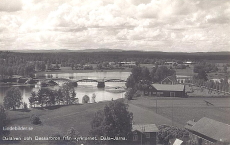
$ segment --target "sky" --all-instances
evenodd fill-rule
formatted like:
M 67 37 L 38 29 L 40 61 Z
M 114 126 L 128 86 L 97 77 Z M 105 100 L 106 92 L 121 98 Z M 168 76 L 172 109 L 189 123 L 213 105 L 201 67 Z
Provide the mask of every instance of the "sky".
M 176 52 L 207 52 L 230 51 L 230 0 L 0 0 L 0 50 L 26 50 L 39 49 L 43 50 L 48 49 L 65 49 L 76 50 L 106 48 L 113 49 L 136 50 L 153 51 Z

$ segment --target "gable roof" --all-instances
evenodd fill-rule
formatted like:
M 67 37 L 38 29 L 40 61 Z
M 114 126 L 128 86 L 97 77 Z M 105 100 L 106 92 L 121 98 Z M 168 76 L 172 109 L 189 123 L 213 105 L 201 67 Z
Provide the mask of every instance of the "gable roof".
M 203 117 L 190 128 L 190 130 L 197 132 L 215 140 L 223 142 L 227 142 L 230 143 L 230 125 L 219 122 L 212 119 L 206 118 L 208 117 Z
M 184 85 L 177 84 L 175 85 L 159 84 L 152 84 L 150 85 L 156 89 L 156 90 L 161 91 L 184 91 Z
M 137 125 L 133 125 L 132 128 L 133 131 L 138 130 L 136 131 L 145 132 L 158 132 L 159 131 L 156 125 L 154 124 L 135 124 Z
M 165 78 L 161 81 L 161 83 L 166 80 L 168 79 L 169 80 L 174 83 L 178 82 L 177 81 L 176 76 L 169 76 Z

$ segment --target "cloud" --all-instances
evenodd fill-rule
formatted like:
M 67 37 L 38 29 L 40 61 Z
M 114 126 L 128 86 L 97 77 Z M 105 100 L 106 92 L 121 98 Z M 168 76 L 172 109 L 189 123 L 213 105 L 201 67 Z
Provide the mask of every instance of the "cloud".
M 93 0 L 36 0 L 22 0 L 21 4 L 13 3 L 9 1 L 3 0 L 0 3 L 4 1 L 5 7 L 4 12 L 0 12 L 0 28 L 1 48 L 40 48 L 44 49 L 49 48 L 57 48 L 82 49 L 103 47 L 124 49 L 178 51 L 209 51 L 228 50 L 230 45 L 229 43 L 230 33 L 230 2 L 227 0 L 182 0 Z M 15 6 L 5 6 L 7 5 L 13 5 Z
M 21 0 L 1 0 L 0 3 L 0 13 L 2 11 L 11 12 L 20 11 L 22 8 L 22 4 Z

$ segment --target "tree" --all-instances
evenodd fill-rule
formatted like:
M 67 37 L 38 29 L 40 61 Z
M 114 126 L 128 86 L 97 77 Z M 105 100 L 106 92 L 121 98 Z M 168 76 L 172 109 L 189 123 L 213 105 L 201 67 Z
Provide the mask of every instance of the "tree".
M 65 101 L 66 105 L 72 104 L 71 103 L 72 99 L 70 98 L 74 95 L 73 92 L 74 92 L 75 94 L 74 89 L 73 83 L 69 82 L 66 83 L 62 85 L 64 86 L 61 87 L 61 91 L 63 95 L 63 100 Z M 72 96 L 71 95 L 72 93 Z
M 134 78 L 132 74 L 127 78 L 126 84 L 125 84 L 127 88 L 134 88 L 135 87 L 135 83 L 136 83 Z
M 22 103 L 22 94 L 19 88 L 17 87 L 14 87 L 10 88 L 8 91 L 7 89 L 6 96 L 4 98 L 4 107 L 7 109 L 11 109 L 15 110 L 16 108 L 20 107 L 20 106 Z
M 7 131 L 3 130 L 3 127 L 6 127 L 9 123 L 9 119 L 8 121 L 7 115 L 3 106 L 1 104 L 0 107 L 0 142 L 2 139 L 3 135 L 8 135 L 9 133 L 9 131 Z
M 141 79 L 142 75 L 142 68 L 138 66 L 134 67 L 131 71 L 131 75 L 132 74 L 135 82 L 137 82 Z
M 207 81 L 208 80 L 207 75 L 207 74 L 204 69 L 201 69 L 198 73 L 196 77 L 195 78 L 199 80 L 202 80 Z
M 128 105 L 124 103 L 124 100 L 117 100 L 109 103 L 109 104 L 105 106 L 103 110 L 98 110 L 100 111 L 96 112 L 92 122 L 91 121 L 91 126 L 92 128 L 90 132 L 90 135 L 97 136 L 97 137 L 104 136 L 113 137 L 115 136 L 120 137 L 124 137 L 128 138 L 129 134 L 131 133 L 132 127 L 133 114 L 128 111 Z M 112 142 L 113 141 L 108 141 L 108 144 Z
M 60 88 L 56 91 L 55 92 L 56 96 L 55 94 L 56 98 L 56 100 L 60 106 L 60 102 L 63 102 L 65 100 L 63 99 L 64 97 L 61 89 Z
M 184 138 L 188 137 L 188 135 L 189 135 L 187 130 L 179 128 L 173 126 L 165 125 L 161 125 L 157 128 L 159 129 L 158 135 L 159 143 L 166 145 L 168 145 L 169 140 L 173 138 L 183 139 Z
M 90 99 L 88 95 L 84 95 L 82 99 L 82 103 L 88 103 Z
M 160 82 L 160 81 L 168 76 L 171 76 L 176 74 L 175 70 L 171 69 L 169 69 L 165 66 L 159 66 L 161 67 L 157 67 L 156 72 L 155 72 L 153 80 L 158 81 L 156 82 Z
M 150 80 L 150 73 L 148 68 L 147 67 L 143 67 L 142 70 L 141 74 L 142 72 L 142 80 Z
M 33 104 L 35 108 L 36 95 L 36 92 L 32 91 L 31 94 L 30 98 L 29 99 L 30 106 L 32 107 Z
M 136 92 L 136 90 L 132 88 L 128 88 L 125 94 L 125 98 L 129 100 L 132 100 L 134 96 L 134 95 Z
M 92 103 L 95 103 L 96 102 L 95 98 L 96 100 L 96 96 L 94 92 L 92 95 Z
M 71 97 L 70 98 L 71 102 L 70 100 L 71 104 L 75 104 L 76 97 L 75 99 L 76 95 L 76 93 L 74 89 L 71 91 Z
M 52 91 L 53 90 L 51 90 L 48 88 L 40 88 L 38 91 L 37 96 L 37 100 L 41 107 L 43 107 L 43 106 L 45 103 L 47 107 L 48 104 L 51 105 L 55 104 L 55 97 Z

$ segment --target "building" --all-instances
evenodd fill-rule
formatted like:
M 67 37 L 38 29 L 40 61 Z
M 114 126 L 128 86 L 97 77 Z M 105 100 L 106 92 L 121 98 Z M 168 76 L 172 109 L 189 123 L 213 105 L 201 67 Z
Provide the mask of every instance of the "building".
M 131 68 L 136 66 L 136 62 L 132 61 L 130 62 L 120 62 L 117 64 L 121 67 L 127 67 Z
M 189 132 L 189 137 L 199 145 L 229 145 L 230 143 L 230 125 L 205 117 L 204 117 L 197 121 L 198 122 L 192 121 L 188 121 L 186 126 L 185 127 Z
M 144 95 L 158 96 L 167 97 L 185 97 L 185 86 L 183 85 L 177 84 L 173 85 L 165 84 L 152 84 L 150 85 L 148 86 L 150 87 L 146 87 L 148 88 L 144 90 Z
M 192 82 L 193 78 L 192 76 L 189 76 L 177 75 L 176 78 L 177 83 L 181 84 L 190 83 Z
M 169 76 L 167 77 L 161 81 L 161 84 L 168 84 L 173 85 L 177 83 L 177 80 L 176 76 Z
M 190 61 L 186 61 L 184 62 L 183 63 L 183 64 L 190 67 L 194 65 L 195 64 L 197 63 Z
M 142 125 L 140 124 L 136 124 L 138 125 L 133 125 L 132 134 L 132 144 L 135 145 L 141 145 L 139 144 L 148 145 L 156 145 L 157 143 L 157 134 L 159 130 L 158 129 L 156 125 L 154 124 L 146 124 Z

